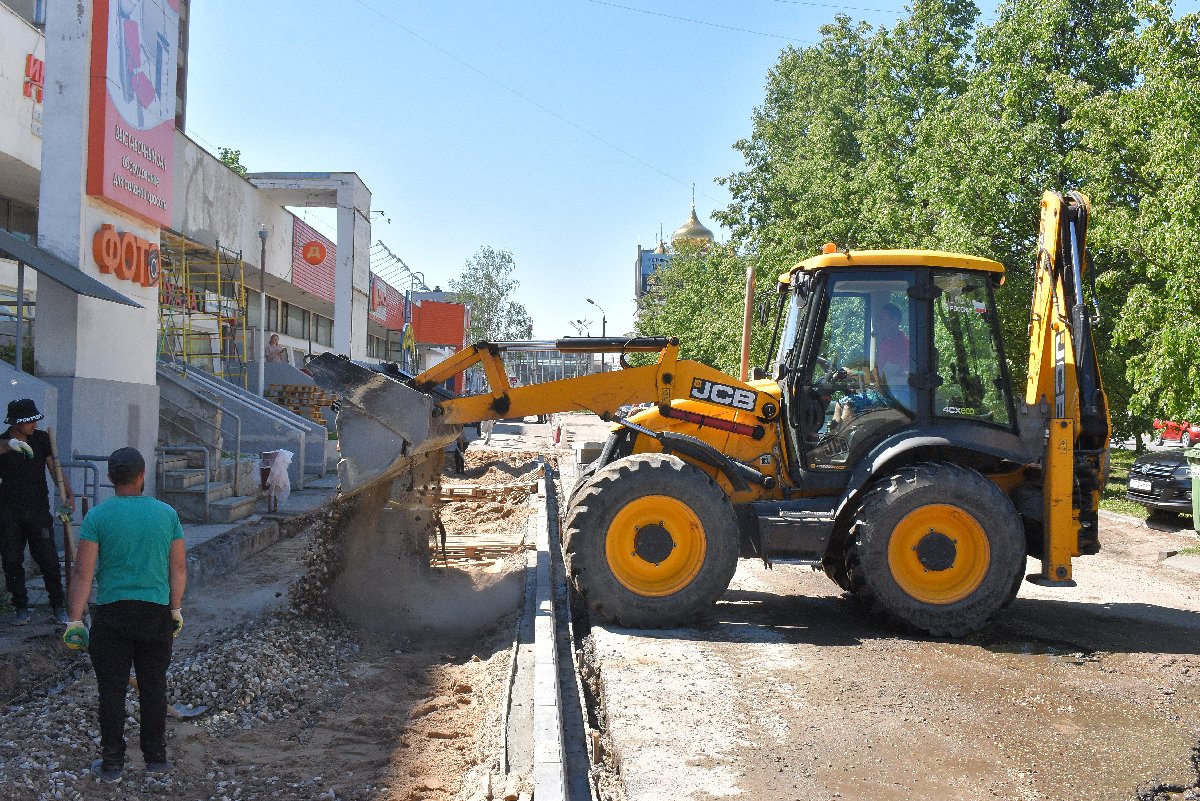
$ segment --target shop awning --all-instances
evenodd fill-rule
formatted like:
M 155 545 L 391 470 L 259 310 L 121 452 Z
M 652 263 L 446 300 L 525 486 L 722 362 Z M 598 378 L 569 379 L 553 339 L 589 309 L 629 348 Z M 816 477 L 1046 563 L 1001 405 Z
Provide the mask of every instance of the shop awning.
M 42 276 L 54 281 L 71 290 L 77 294 L 143 309 L 140 304 L 128 298 L 105 284 L 83 272 L 62 259 L 0 228 L 0 257 L 7 257 L 30 266 Z

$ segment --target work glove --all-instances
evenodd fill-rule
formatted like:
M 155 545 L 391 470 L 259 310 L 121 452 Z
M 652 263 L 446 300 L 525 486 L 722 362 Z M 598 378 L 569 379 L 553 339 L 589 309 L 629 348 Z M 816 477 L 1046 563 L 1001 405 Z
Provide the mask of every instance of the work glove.
M 73 507 L 66 504 L 61 504 L 58 508 L 56 514 L 57 518 L 63 523 L 69 523 L 72 521 Z
M 170 613 L 173 620 L 173 627 L 172 638 L 177 637 L 183 628 L 183 617 L 181 612 L 181 608 L 175 608 L 170 610 Z
M 22 440 L 15 438 L 11 438 L 7 443 L 10 450 L 24 456 L 26 458 L 31 460 L 34 456 L 34 452 L 28 443 Z
M 71 621 L 66 624 L 66 628 L 63 635 L 63 641 L 67 648 L 75 651 L 86 650 L 89 645 L 89 633 L 82 621 Z

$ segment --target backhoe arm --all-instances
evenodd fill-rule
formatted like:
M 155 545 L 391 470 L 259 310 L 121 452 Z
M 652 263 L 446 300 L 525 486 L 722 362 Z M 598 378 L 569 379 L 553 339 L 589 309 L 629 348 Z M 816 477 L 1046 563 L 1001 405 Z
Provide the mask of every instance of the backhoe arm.
M 386 374 L 327 352 L 307 363 L 318 383 L 339 393 L 341 406 L 337 419 L 342 459 L 338 466 L 344 492 L 354 492 L 382 478 L 398 474 L 412 458 L 452 443 L 463 425 L 482 421 L 581 410 L 591 411 L 607 421 L 622 406 L 649 402 L 667 406 L 674 400 L 691 399 L 714 407 L 713 424 L 722 425 L 716 415 L 734 410 L 767 422 L 779 414 L 774 397 L 700 362 L 678 359 L 679 342 L 675 338 L 641 337 L 628 339 L 574 338 L 550 342 L 480 342 L 412 378 L 394 370 Z M 656 363 L 512 388 L 501 357 L 504 352 L 528 351 L 658 353 Z M 440 388 L 443 383 L 478 363 L 488 378 L 488 392 L 459 397 Z M 744 428 L 747 436 L 756 434 L 754 425 L 723 423 Z
M 1042 466 L 1044 546 L 1041 583 L 1064 584 L 1071 582 L 1071 557 L 1099 550 L 1097 510 L 1108 458 L 1107 450 L 1111 427 L 1092 331 L 1094 320 L 1085 302 L 1085 277 L 1091 266 L 1085 243 L 1090 205 L 1086 196 L 1074 191 L 1065 197 L 1048 191 L 1042 197 L 1035 284 L 1029 329 L 1030 343 L 1026 403 L 1052 405 Z

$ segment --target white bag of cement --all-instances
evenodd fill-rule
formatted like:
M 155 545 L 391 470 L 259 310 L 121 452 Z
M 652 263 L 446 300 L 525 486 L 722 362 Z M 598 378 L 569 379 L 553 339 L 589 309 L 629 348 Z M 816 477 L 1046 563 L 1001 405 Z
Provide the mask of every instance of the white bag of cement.
M 270 495 L 280 503 L 286 501 L 290 494 L 290 481 L 288 472 L 293 453 L 287 450 L 278 450 L 270 469 L 267 480 L 267 488 Z

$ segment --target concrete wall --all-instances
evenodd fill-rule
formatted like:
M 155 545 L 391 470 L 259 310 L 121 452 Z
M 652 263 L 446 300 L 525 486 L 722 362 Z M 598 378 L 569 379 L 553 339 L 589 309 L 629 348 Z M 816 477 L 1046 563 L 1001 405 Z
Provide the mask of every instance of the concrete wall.
M 158 241 L 157 229 L 85 194 L 87 147 L 92 3 L 82 0 L 77 5 L 50 4 L 47 18 L 45 120 L 40 195 L 38 245 L 141 305 L 141 309 L 79 296 L 52 281 L 43 281 L 38 288 L 35 340 L 36 373 L 58 390 L 60 449 L 100 455 L 126 445 L 137 447 L 147 457 L 147 493 L 153 492 L 154 450 L 157 439 L 158 390 L 155 381 L 158 289 L 101 274 L 93 256 L 92 237 L 106 223 L 151 241 Z
M 176 169 L 172 205 L 172 229 L 200 243 L 212 247 L 219 241 L 222 246 L 241 252 L 244 262 L 257 268 L 260 262 L 261 241 L 257 233 L 265 223 L 268 233 L 266 252 L 267 274 L 291 282 L 293 215 L 183 134 L 177 132 L 175 146 Z
M 41 33 L 11 9 L 0 2 L 0 195 L 16 198 L 30 204 L 36 204 L 43 138 L 33 128 L 39 128 L 42 105 L 24 96 L 25 56 L 30 53 L 45 62 L 45 43 Z

